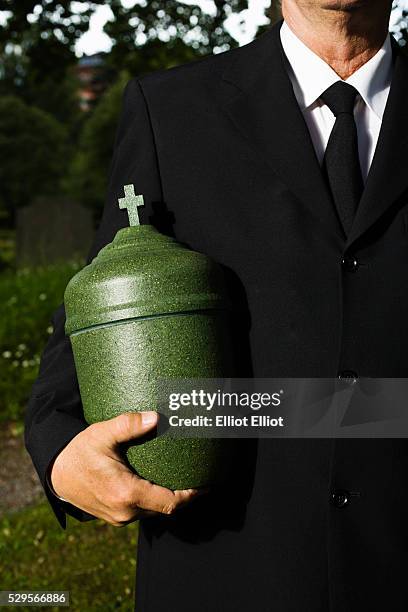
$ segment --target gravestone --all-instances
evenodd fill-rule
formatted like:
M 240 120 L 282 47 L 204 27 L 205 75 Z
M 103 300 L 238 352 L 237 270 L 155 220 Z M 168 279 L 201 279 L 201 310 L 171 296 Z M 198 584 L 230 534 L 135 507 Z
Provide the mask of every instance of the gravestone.
M 36 198 L 30 205 L 18 209 L 16 221 L 16 262 L 19 267 L 25 266 L 44 265 L 64 260 L 78 260 L 86 258 L 92 243 L 94 232 L 93 214 L 91 210 L 68 198 L 62 197 L 49 197 L 44 196 Z

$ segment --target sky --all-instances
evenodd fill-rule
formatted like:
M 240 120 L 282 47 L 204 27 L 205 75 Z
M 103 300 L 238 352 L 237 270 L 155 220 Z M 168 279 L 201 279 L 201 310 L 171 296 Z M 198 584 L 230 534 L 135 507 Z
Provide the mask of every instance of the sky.
M 257 26 L 267 22 L 264 16 L 265 8 L 270 5 L 270 0 L 249 0 L 249 9 L 243 12 L 239 15 L 233 15 L 226 21 L 226 26 L 232 36 L 238 40 L 241 45 L 249 42 L 253 39 Z M 81 38 L 76 47 L 76 52 L 78 56 L 85 54 L 92 54 L 101 51 L 108 51 L 110 48 L 110 40 L 108 36 L 103 33 L 102 27 L 112 15 L 108 5 L 100 6 L 92 18 L 89 31 Z M 214 8 L 213 0 L 184 0 L 184 4 L 199 4 L 202 9 L 211 13 Z M 391 21 L 391 29 L 394 22 L 397 20 L 402 8 L 408 8 L 408 0 L 402 0 L 398 3 L 400 8 L 393 13 L 393 17 Z M 136 0 L 122 0 L 123 4 L 129 6 L 136 4 Z M 239 24 L 242 19 L 242 25 Z
M 226 21 L 226 26 L 231 34 L 241 45 L 249 42 L 253 39 L 257 26 L 266 23 L 264 15 L 265 8 L 270 5 L 270 0 L 249 0 L 249 9 L 243 12 L 239 15 L 233 15 Z M 84 54 L 90 55 L 102 51 L 109 51 L 111 46 L 111 42 L 108 36 L 103 33 L 103 25 L 113 16 L 107 2 L 106 5 L 100 6 L 92 16 L 88 32 L 83 35 L 76 45 L 76 55 L 81 56 Z M 212 0 L 184 0 L 184 4 L 199 4 L 202 8 L 210 13 L 215 9 Z M 391 29 L 401 12 L 402 8 L 408 9 L 408 0 L 400 0 L 398 3 L 399 9 L 395 10 L 391 21 Z M 136 4 L 137 0 L 121 0 L 125 6 L 132 6 Z M 74 0 L 73 5 L 78 4 L 78 10 L 84 6 L 84 2 L 76 2 Z M 4 22 L 5 12 L 0 11 L 0 23 Z
M 258 24 L 265 23 L 264 12 L 266 7 L 270 5 L 270 0 L 249 0 L 249 9 L 239 15 L 235 15 L 227 20 L 226 25 L 232 35 L 242 44 L 250 42 L 254 36 Z M 76 49 L 77 55 L 90 54 L 102 51 L 108 51 L 110 48 L 110 40 L 108 36 L 104 34 L 102 30 L 103 26 L 111 16 L 111 12 L 108 6 L 106 5 L 98 8 L 91 20 L 89 31 L 83 35 L 77 44 Z M 210 0 L 184 0 L 184 4 L 196 4 L 200 5 L 202 9 L 211 13 L 214 8 L 214 3 Z M 133 0 L 123 0 L 123 4 L 127 6 L 132 6 L 137 3 Z M 240 27 L 239 22 L 242 18 L 244 22 L 244 29 Z

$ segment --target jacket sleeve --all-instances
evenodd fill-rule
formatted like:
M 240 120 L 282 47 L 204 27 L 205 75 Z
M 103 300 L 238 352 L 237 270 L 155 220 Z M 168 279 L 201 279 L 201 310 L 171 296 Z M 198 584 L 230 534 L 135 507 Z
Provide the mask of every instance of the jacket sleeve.
M 43 350 L 38 377 L 33 385 L 25 416 L 25 444 L 38 474 L 46 495 L 62 527 L 66 526 L 66 511 L 80 520 L 87 520 L 94 517 L 66 503 L 55 496 L 48 485 L 47 473 L 54 459 L 73 437 L 87 427 L 84 417 L 70 342 L 64 331 L 65 319 L 64 303 L 52 315 L 53 332 Z M 101 221 L 87 259 L 89 264 L 102 247 L 111 242 L 118 230 L 128 225 L 127 211 L 119 209 L 118 198 L 123 196 L 123 185 L 134 183 L 136 192 L 143 194 L 145 203 L 140 212 L 141 223 L 147 223 L 156 203 L 161 202 L 162 196 L 155 144 L 148 110 L 140 82 L 133 78 L 127 85 L 123 95 L 122 108 L 116 133 L 113 156 L 110 168 L 108 190 Z

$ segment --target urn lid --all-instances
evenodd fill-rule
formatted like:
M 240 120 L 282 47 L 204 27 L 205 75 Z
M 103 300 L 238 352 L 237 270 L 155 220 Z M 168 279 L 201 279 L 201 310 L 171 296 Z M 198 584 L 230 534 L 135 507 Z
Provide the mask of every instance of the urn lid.
M 131 319 L 212 309 L 227 309 L 231 306 L 226 293 L 222 268 L 204 254 L 190 250 L 171 237 L 161 234 L 151 225 L 138 225 L 138 217 L 129 215 L 132 225 L 119 230 L 112 242 L 104 247 L 93 260 L 71 279 L 67 286 L 64 298 L 66 314 L 65 332 L 71 334 L 92 327 Z

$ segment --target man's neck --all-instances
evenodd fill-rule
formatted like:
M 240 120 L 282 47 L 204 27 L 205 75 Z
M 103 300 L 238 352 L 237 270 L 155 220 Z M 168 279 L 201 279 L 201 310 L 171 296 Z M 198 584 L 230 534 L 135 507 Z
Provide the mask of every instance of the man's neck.
M 372 11 L 368 20 L 367 17 L 367 9 L 339 10 L 317 8 L 313 9 L 303 8 L 300 2 L 293 0 L 284 0 L 282 8 L 283 15 L 287 24 L 300 40 L 324 60 L 342 79 L 346 79 L 374 56 L 381 47 L 387 35 L 388 30 L 389 14 L 383 9 L 375 16 Z

